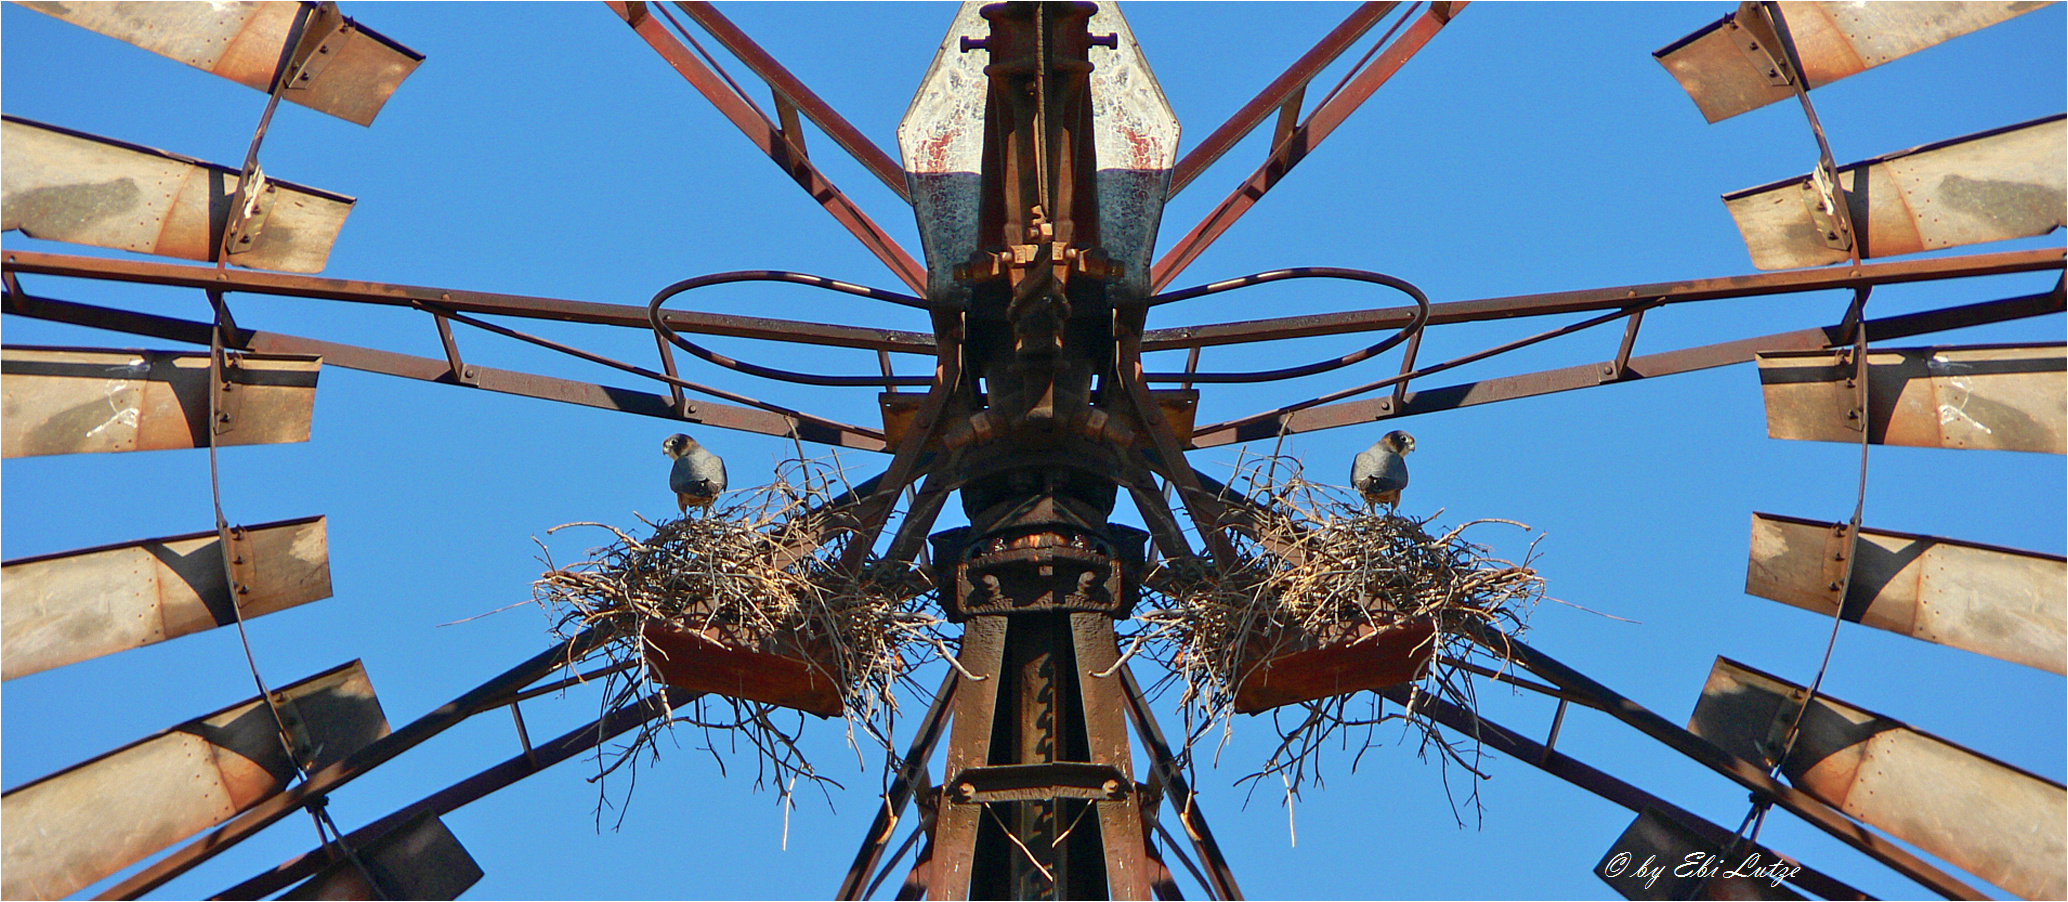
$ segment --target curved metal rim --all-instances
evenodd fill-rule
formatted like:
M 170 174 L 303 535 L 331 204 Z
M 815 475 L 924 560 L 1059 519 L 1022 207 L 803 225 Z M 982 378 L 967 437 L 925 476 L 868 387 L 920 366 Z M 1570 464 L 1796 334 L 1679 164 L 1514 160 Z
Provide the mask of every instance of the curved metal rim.
M 805 373 L 741 361 L 687 340 L 665 324 L 661 309 L 665 302 L 687 291 L 714 285 L 750 281 L 771 281 L 805 285 L 931 311 L 960 310 L 958 305 L 933 303 L 917 297 L 853 284 L 821 276 L 787 271 L 759 270 L 727 272 L 694 277 L 671 284 L 656 294 L 647 307 L 649 322 L 655 333 L 670 343 L 709 363 L 750 375 L 800 384 L 840 387 L 865 387 L 924 386 L 933 384 L 933 376 L 852 376 Z
M 1405 280 L 1383 273 L 1336 267 L 1304 267 L 1269 271 L 1144 298 L 1142 306 L 1154 306 L 1266 283 L 1303 278 L 1334 278 L 1379 284 L 1407 294 L 1416 303 L 1416 312 L 1411 322 L 1397 333 L 1375 344 L 1342 356 L 1286 368 L 1250 372 L 1146 373 L 1143 381 L 1201 383 L 1252 383 L 1296 378 L 1331 371 L 1363 361 L 1386 351 L 1419 334 L 1429 319 L 1431 303 L 1425 293 Z

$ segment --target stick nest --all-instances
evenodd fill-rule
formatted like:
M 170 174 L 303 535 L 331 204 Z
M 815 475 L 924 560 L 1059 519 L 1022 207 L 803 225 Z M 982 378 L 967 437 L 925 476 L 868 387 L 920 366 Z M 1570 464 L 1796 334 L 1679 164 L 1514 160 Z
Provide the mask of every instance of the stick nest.
M 612 637 L 597 655 L 607 658 L 603 709 L 609 711 L 633 703 L 660 680 L 649 669 L 642 629 L 662 626 L 693 633 L 714 629 L 730 637 L 778 637 L 787 647 L 811 649 L 811 667 L 840 690 L 851 747 L 857 727 L 887 749 L 897 705 L 893 689 L 925 654 L 949 651 L 939 633 L 940 620 L 920 610 L 932 584 L 919 568 L 867 558 L 856 573 L 838 564 L 853 534 L 849 505 L 833 503 L 848 486 L 834 465 L 819 461 L 788 460 L 778 467 L 774 483 L 728 496 L 700 514 L 656 522 L 639 518 L 652 532 L 644 540 L 606 523 L 567 523 L 548 532 L 579 526 L 605 529 L 614 539 L 569 566 L 557 567 L 546 554 L 547 571 L 534 583 L 534 598 L 556 618 L 554 633 L 566 641 L 588 629 L 602 629 Z M 724 770 L 725 760 L 710 731 L 731 731 L 731 749 L 745 742 L 757 758 L 760 780 L 772 782 L 786 806 L 797 780 L 833 782 L 814 769 L 796 745 L 805 721 L 801 713 L 770 704 L 706 695 L 644 728 L 632 742 L 600 760 L 599 779 L 645 752 L 658 756 L 657 737 L 679 723 L 706 731 L 706 746 Z
M 1172 673 L 1187 726 L 1187 749 L 1216 725 L 1227 731 L 1238 691 L 1272 658 L 1321 643 L 1370 642 L 1413 621 L 1433 625 L 1434 633 L 1418 651 L 1431 654 L 1431 666 L 1410 688 L 1412 702 L 1388 715 L 1378 695 L 1352 692 L 1273 710 L 1282 742 L 1262 767 L 1243 779 L 1280 778 L 1289 800 L 1309 777 L 1319 781 L 1318 762 L 1328 739 L 1344 727 L 1371 727 L 1397 718 L 1419 732 L 1425 754 L 1434 747 L 1444 760 L 1479 774 L 1470 761 L 1477 753 L 1452 745 L 1416 707 L 1428 694 L 1472 709 L 1471 660 L 1476 654 L 1505 667 L 1505 656 L 1468 643 L 1458 632 L 1470 620 L 1507 634 L 1520 634 L 1546 584 L 1529 565 L 1536 543 L 1520 565 L 1495 557 L 1491 550 L 1461 537 L 1469 528 L 1493 522 L 1529 529 L 1510 520 L 1475 520 L 1433 535 L 1429 529 L 1437 514 L 1421 520 L 1373 511 L 1349 490 L 1307 481 L 1293 458 L 1273 456 L 1239 461 L 1231 487 L 1254 503 L 1225 498 L 1237 560 L 1220 571 L 1203 558 L 1167 559 L 1145 579 L 1146 600 L 1157 609 L 1138 614 L 1137 644 Z M 1350 716 L 1353 701 L 1370 714 Z

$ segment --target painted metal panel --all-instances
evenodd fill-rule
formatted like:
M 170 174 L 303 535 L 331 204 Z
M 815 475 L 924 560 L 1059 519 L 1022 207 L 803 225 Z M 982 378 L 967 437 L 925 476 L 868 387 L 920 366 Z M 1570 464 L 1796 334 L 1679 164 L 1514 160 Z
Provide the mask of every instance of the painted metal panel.
M 1154 246 L 1177 155 L 1180 126 L 1116 2 L 1101 2 L 1086 26 L 1092 35 L 1115 35 L 1114 47 L 1092 47 L 1089 54 L 1094 66 L 1090 79 L 1101 244 L 1110 259 L 1124 267 L 1110 288 L 1117 300 L 1139 299 L 1150 295 Z
M 2068 215 L 2068 152 L 2064 152 L 2064 116 L 2053 116 L 1842 166 L 1837 180 L 1844 187 L 1862 258 L 1879 258 L 1992 241 L 2046 234 L 2061 226 Z M 1814 266 L 1851 260 L 1841 241 L 1834 248 L 1811 212 L 1821 196 L 1806 175 L 1725 195 L 1723 199 L 1744 238 L 1755 266 L 1764 270 Z
M 1962 0 L 1955 2 L 1800 2 L 1785 0 L 1779 4 L 1801 60 L 1805 84 L 1813 89 L 2038 8 L 2045 3 Z M 1773 63 L 1784 55 L 1778 46 L 1768 47 L 1756 33 L 1761 27 L 1747 28 L 1734 13 L 1653 54 L 1689 94 L 1710 123 L 1795 96 L 1794 88 Z
M 209 355 L 163 351 L 15 346 L 0 349 L 0 457 L 201 448 L 209 443 Z M 215 440 L 222 446 L 308 441 L 320 357 L 240 354 L 224 373 L 232 389 L 221 393 L 217 412 L 226 417 Z
M 0 664 L 5 680 L 234 623 L 240 610 L 246 619 L 329 597 L 332 591 L 327 556 L 327 521 L 321 516 L 238 528 L 231 534 L 243 593 L 232 595 L 217 532 L 210 531 L 11 561 L 0 568 L 7 589 L 0 597 Z
M 929 298 L 956 297 L 967 290 L 951 274 L 979 248 L 982 158 L 988 83 L 983 71 L 989 55 L 962 50 L 962 39 L 983 40 L 990 28 L 979 12 L 984 2 L 961 4 L 944 41 L 899 126 L 898 141 L 927 263 Z M 1091 89 L 1101 241 L 1110 258 L 1125 267 L 1113 290 L 1125 296 L 1147 296 L 1154 245 L 1177 154 L 1179 125 L 1124 18 L 1114 3 L 1100 3 L 1085 27 L 1094 35 L 1115 35 L 1115 47 L 1092 47 Z
M 1843 617 L 1857 623 L 2058 673 L 2068 664 L 2068 563 L 2062 557 L 1928 536 L 1862 528 Z M 1830 616 L 1836 612 L 1836 586 L 1844 565 L 1845 525 L 1754 513 L 1745 592 Z
M 452 900 L 481 879 L 484 873 L 446 826 L 430 811 L 425 811 L 389 832 L 354 850 L 363 870 L 349 859 L 337 861 L 278 898 L 284 900 L 370 900 L 379 899 Z
M 983 71 L 988 54 L 963 52 L 961 41 L 983 39 L 990 29 L 979 13 L 983 1 L 962 2 L 940 47 L 899 126 L 897 141 L 918 223 L 927 272 L 927 296 L 932 300 L 957 299 L 966 302 L 968 289 L 953 278 L 954 267 L 967 261 L 978 248 L 977 229 L 981 211 L 981 162 L 988 83 Z
M 1880 444 L 1972 450 L 2008 450 L 2061 454 L 2068 450 L 2068 352 L 2061 343 L 2037 345 L 1992 345 L 1870 349 L 1868 357 L 1868 441 Z M 1828 351 L 1764 352 L 1757 358 L 1770 438 L 1858 443 L 1861 435 L 1854 425 L 1853 367 Z
M 2059 899 L 2068 893 L 2068 793 L 2062 785 L 1876 714 L 1820 694 L 1801 716 L 1800 738 L 1780 769 L 1799 790 L 2025 899 Z M 1719 657 L 1689 723 L 1690 731 L 1749 761 L 1772 761 L 1807 692 L 1803 687 Z
M 0 185 L 0 230 L 18 230 L 31 237 L 195 260 L 209 260 L 220 241 L 238 190 L 240 170 L 9 116 L 0 130 Z M 259 192 L 248 244 L 232 250 L 228 262 L 245 267 L 304 273 L 320 272 L 354 199 L 269 178 Z
M 7 792 L 0 800 L 0 894 L 10 899 L 51 899 L 63 897 L 280 792 L 294 775 L 272 713 L 255 697 Z M 360 662 L 354 661 L 273 692 L 299 748 L 313 770 L 335 762 L 389 733 L 388 724 Z
M 263 92 L 270 91 L 282 51 L 302 3 L 280 0 L 265 2 L 43 2 L 19 0 L 20 5 L 119 40 Z M 369 125 L 395 90 L 424 57 L 346 18 L 337 32 L 326 37 L 303 77 L 283 91 L 282 99 L 363 125 Z
M 1800 871 L 1799 867 L 1753 842 L 1733 851 L 1708 840 L 1690 828 L 1647 806 L 1611 847 L 1593 872 L 1626 900 L 1722 899 L 1785 900 L 1805 898 L 1782 885 Z

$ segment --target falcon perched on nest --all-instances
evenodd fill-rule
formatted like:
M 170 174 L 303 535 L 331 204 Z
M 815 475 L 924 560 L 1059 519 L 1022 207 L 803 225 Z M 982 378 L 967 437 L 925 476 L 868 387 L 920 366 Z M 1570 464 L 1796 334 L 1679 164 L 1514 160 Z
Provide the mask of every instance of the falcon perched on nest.
M 1372 446 L 1355 457 L 1350 482 L 1369 504 L 1386 504 L 1396 512 L 1402 491 L 1408 484 L 1409 476 L 1403 457 L 1415 449 L 1415 439 L 1404 431 L 1396 430 L 1388 433 Z
M 723 460 L 705 449 L 687 434 L 670 435 L 663 443 L 664 453 L 674 461 L 669 480 L 670 488 L 676 493 L 679 510 L 686 513 L 688 507 L 708 508 L 727 487 L 727 476 Z

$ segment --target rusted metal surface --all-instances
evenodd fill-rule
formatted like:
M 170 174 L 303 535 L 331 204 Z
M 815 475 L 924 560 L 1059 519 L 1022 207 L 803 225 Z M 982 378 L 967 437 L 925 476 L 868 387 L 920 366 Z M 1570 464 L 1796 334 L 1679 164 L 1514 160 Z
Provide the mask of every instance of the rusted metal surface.
M 646 416 L 713 426 L 870 451 L 886 450 L 881 439 L 869 431 L 796 413 L 747 408 L 706 401 L 691 403 L 685 412 L 669 396 L 521 372 L 469 365 L 475 380 L 470 384 L 453 379 L 448 361 L 254 330 L 238 330 L 232 337 L 231 348 L 272 354 L 314 356 L 340 367 Z M 209 344 L 211 324 L 7 293 L 4 310 L 8 313 L 196 344 Z
M 953 720 L 943 773 L 955 773 L 990 763 L 992 735 L 999 702 L 1004 660 L 1003 656 L 1007 617 L 979 617 L 966 624 L 957 658 L 960 668 L 975 677 L 959 683 L 954 699 Z M 972 856 L 983 815 L 982 806 L 950 804 L 945 789 L 940 791 L 940 809 L 928 850 L 943 849 L 941 855 L 921 854 L 921 866 L 927 867 L 925 887 L 926 899 L 971 899 L 971 879 L 975 863 Z
M 1863 528 L 1858 541 L 1842 616 L 1853 622 L 2062 674 L 2068 653 L 2068 566 L 2062 557 L 1908 533 Z M 1843 567 L 1846 525 L 1754 513 L 1745 592 L 1830 616 L 1837 613 L 1836 569 Z
M 1369 65 L 1355 75 L 1333 99 L 1317 108 L 1291 137 L 1274 149 L 1263 165 L 1181 239 L 1155 264 L 1151 290 L 1161 291 L 1243 215 L 1424 46 L 1466 3 L 1435 3 Z
M 236 582 L 245 591 L 233 593 L 217 531 L 210 531 L 13 560 L 4 564 L 4 645 L 0 645 L 0 662 L 7 680 L 68 664 L 200 632 L 331 596 L 325 518 L 313 517 L 234 528 L 230 560 L 240 561 Z
M 648 13 L 644 3 L 613 0 L 607 5 L 709 102 L 765 154 L 783 168 L 788 175 L 914 292 L 926 292 L 925 272 L 898 244 L 832 183 L 769 122 L 669 33 L 660 19 Z
M 1199 448 L 1351 425 L 1609 384 L 1603 374 L 1614 362 L 1605 360 L 1595 363 L 1410 392 L 1399 406 L 1389 396 L 1323 405 L 1294 404 L 1278 410 L 1200 427 L 1192 443 Z M 1619 382 L 1675 374 L 1751 361 L 1762 353 L 1829 348 L 1847 343 L 1841 324 L 1738 340 L 1630 358 Z M 2058 313 L 2064 309 L 2063 293 L 2059 285 L 2051 292 L 1867 321 L 1875 336 L 1889 340 L 1983 324 Z
M 436 792 L 342 837 L 341 842 L 354 848 L 389 833 L 417 816 L 446 814 L 502 788 L 609 741 L 625 731 L 665 715 L 671 706 L 678 708 L 689 704 L 696 696 L 673 688 L 614 710 L 604 716 L 535 747 L 529 754 L 520 754 Z M 268 897 L 300 879 L 312 875 L 330 863 L 327 849 L 319 848 L 290 859 L 268 871 L 211 897 L 218 899 L 258 899 Z M 389 898 L 415 898 L 407 895 L 389 894 Z
M 1501 752 L 1629 810 L 1652 813 L 1706 843 L 1727 847 L 1736 836 L 1729 830 L 1654 795 L 1455 704 L 1427 694 L 1412 697 L 1408 687 L 1397 687 L 1379 692 L 1389 701 L 1404 706 L 1412 701 L 1433 720 L 1496 751 Z M 1825 899 L 1865 900 L 1871 898 L 1858 890 L 1796 860 L 1767 851 L 1764 861 L 1785 860 L 1800 870 L 1790 882 Z
M 1105 863 L 1106 898 L 1148 900 L 1152 894 L 1142 810 L 1144 803 L 1138 783 L 1134 780 L 1123 682 L 1115 676 L 1120 657 L 1112 619 L 1102 614 L 1072 613 L 1069 618 L 1088 759 L 1116 771 L 1122 779 L 1107 789 L 1107 800 L 1093 802 L 1098 820 Z
M 715 694 L 795 708 L 824 717 L 837 716 L 844 708 L 833 667 L 824 662 L 831 650 L 801 648 L 788 636 L 752 633 L 746 630 L 717 625 L 698 631 L 653 626 L 641 629 L 649 666 L 670 686 L 694 692 Z
M 1293 113 L 1298 113 L 1296 102 L 1310 81 L 1400 4 L 1394 2 L 1364 2 L 1355 10 L 1260 92 L 1184 155 L 1173 168 L 1169 194 L 1174 196 L 1269 117 L 1294 102 Z
M 290 38 L 300 2 L 111 2 L 65 3 L 30 0 L 21 5 L 263 92 L 272 88 L 284 45 Z M 340 17 L 333 30 L 313 37 L 321 48 L 301 77 L 288 85 L 281 98 L 362 125 L 370 125 L 384 104 L 425 57 L 347 18 Z
M 4 873 L 0 873 L 0 893 L 11 899 L 52 899 L 64 897 L 183 838 L 279 797 L 295 773 L 276 722 L 261 699 L 253 698 L 8 791 L 0 800 L 0 833 L 4 833 Z M 273 691 L 305 766 L 323 768 L 388 735 L 388 724 L 363 669 L 357 661 Z
M 196 260 L 214 259 L 239 189 L 239 170 L 7 115 L 0 130 L 7 151 L 0 167 L 5 194 L 0 194 L 0 229 L 17 230 L 31 237 Z M 257 211 L 244 236 L 249 242 L 228 259 L 237 266 L 305 273 L 320 272 L 354 200 L 347 197 L 268 178 L 258 190 Z
M 1929 259 L 1867 263 L 1855 268 L 1832 268 L 1742 275 L 1431 304 L 1428 322 L 1431 326 L 1512 318 L 1622 309 L 1638 303 L 1655 302 L 1666 304 L 1890 284 L 2062 269 L 2064 251 L 2058 247 Z M 1403 328 L 1414 318 L 1414 308 L 1398 307 L 1147 330 L 1143 338 L 1143 351 L 1148 352 Z M 1163 303 L 1164 298 L 1200 290 L 1189 289 L 1150 298 L 1149 304 Z
M 1214 899 L 1239 901 L 1244 897 L 1208 825 L 1160 727 L 1130 667 L 1122 666 L 1118 671 L 1127 712 L 1150 759 L 1150 766 L 1160 774 L 1173 807 L 1206 872 L 1205 884 Z
M 2068 132 L 2061 114 L 1845 165 L 1838 172 L 1861 257 L 1885 257 L 2047 233 L 2061 226 L 2068 213 Z M 1829 230 L 1820 229 L 1812 214 L 1818 193 L 1807 175 L 1727 194 L 1723 199 L 1743 237 L 1756 267 L 1767 270 L 1822 265 L 1850 260 L 1848 250 L 1828 244 Z
M 1772 778 L 1765 768 L 1682 728 L 1635 702 L 1510 636 L 1475 623 L 1464 623 L 1461 628 L 1471 640 L 1508 657 L 1511 661 L 1562 689 L 1587 697 L 1591 704 L 1697 763 L 1708 767 L 1846 844 L 1949 899 L 1986 899 L 1980 891 L 1906 850 L 1865 829 L 1822 800 Z
M 261 272 L 220 271 L 215 268 L 148 261 L 117 260 L 10 250 L 0 260 L 7 272 L 186 287 L 410 307 L 433 305 L 460 313 L 483 314 L 648 329 L 648 315 L 644 307 Z M 932 334 L 686 311 L 665 312 L 666 324 L 680 332 L 929 355 L 936 351 Z M 795 274 L 764 273 L 776 278 Z
M 1627 900 L 1737 899 L 1802 900 L 1802 896 L 1782 886 L 1792 866 L 1755 843 L 1720 843 L 1704 839 L 1698 832 L 1648 808 L 1617 838 L 1593 872 Z
M 1156 240 L 1177 157 L 1180 127 L 1117 3 L 1099 3 L 1087 26 L 1095 35 L 1112 35 L 1113 45 L 1092 55 L 1096 63 L 1090 78 L 1092 133 L 1097 162 L 1094 189 L 1097 195 L 1100 245 L 1119 271 L 1107 286 L 1114 303 L 1147 297 L 1151 291 L 1151 268 Z
M 13 346 L 0 350 L 0 457 L 198 448 L 209 444 L 209 359 L 206 354 L 108 349 Z M 215 436 L 218 445 L 247 445 L 307 441 L 321 359 L 303 356 L 241 355 L 225 374 L 233 390 L 222 392 L 216 406 L 225 419 Z
M 678 2 L 677 6 L 711 34 L 717 41 L 770 86 L 776 95 L 824 131 L 829 138 L 852 156 L 903 200 L 909 200 L 904 173 L 891 157 L 834 110 L 708 2 Z
M 879 809 L 858 853 L 834 898 L 841 900 L 858 900 L 864 898 L 871 876 L 877 869 L 885 848 L 893 835 L 916 788 L 924 783 L 932 754 L 945 730 L 960 677 L 951 669 L 943 681 L 914 735 L 912 745 L 901 761 L 900 769 L 884 795 L 884 805 Z
M 1321 637 L 1273 635 L 1259 638 L 1254 655 L 1245 655 L 1238 667 L 1244 675 L 1236 691 L 1235 712 L 1251 714 L 1290 704 L 1410 682 L 1421 677 L 1434 653 L 1434 624 L 1420 618 L 1378 629 L 1367 623 L 1359 623 L 1342 635 Z
M 1994 345 L 1872 349 L 1868 355 L 1868 441 L 1880 444 L 1975 450 L 2006 450 L 2064 454 L 2068 447 L 2068 352 L 2061 343 L 2034 345 Z M 1826 353 L 1761 353 L 1758 364 L 1770 438 L 1858 443 L 1860 438 L 1850 363 L 1841 365 Z
M 197 866 L 307 804 L 320 799 L 377 766 L 483 710 L 502 706 L 512 694 L 559 668 L 579 661 L 613 637 L 607 630 L 591 629 L 536 655 L 397 730 L 361 747 L 342 750 L 309 768 L 306 778 L 285 791 L 260 799 L 216 829 L 162 857 L 101 893 L 98 899 L 134 899 Z
M 2068 893 L 2068 793 L 2062 785 L 1876 714 L 1820 694 L 1803 711 L 1804 687 L 1719 657 L 1689 723 L 1692 731 L 1742 759 L 1772 762 L 1780 753 L 1778 740 L 1800 711 L 1799 737 L 1779 768 L 1805 793 L 2025 899 L 2053 899 Z
M 1897 3 L 1791 2 L 1780 3 L 1801 61 L 1800 79 L 1808 88 L 1816 88 L 1951 39 L 2006 20 L 2044 5 L 2030 2 L 1919 2 Z M 1711 123 L 1794 96 L 1795 75 L 1771 37 L 1742 13 L 1732 14 L 1652 54 L 1684 88 Z
M 453 900 L 483 877 L 482 870 L 447 827 L 428 810 L 378 838 L 349 843 L 353 858 L 337 861 L 278 898 L 284 900 L 347 899 L 351 900 L 398 899 L 425 900 Z

